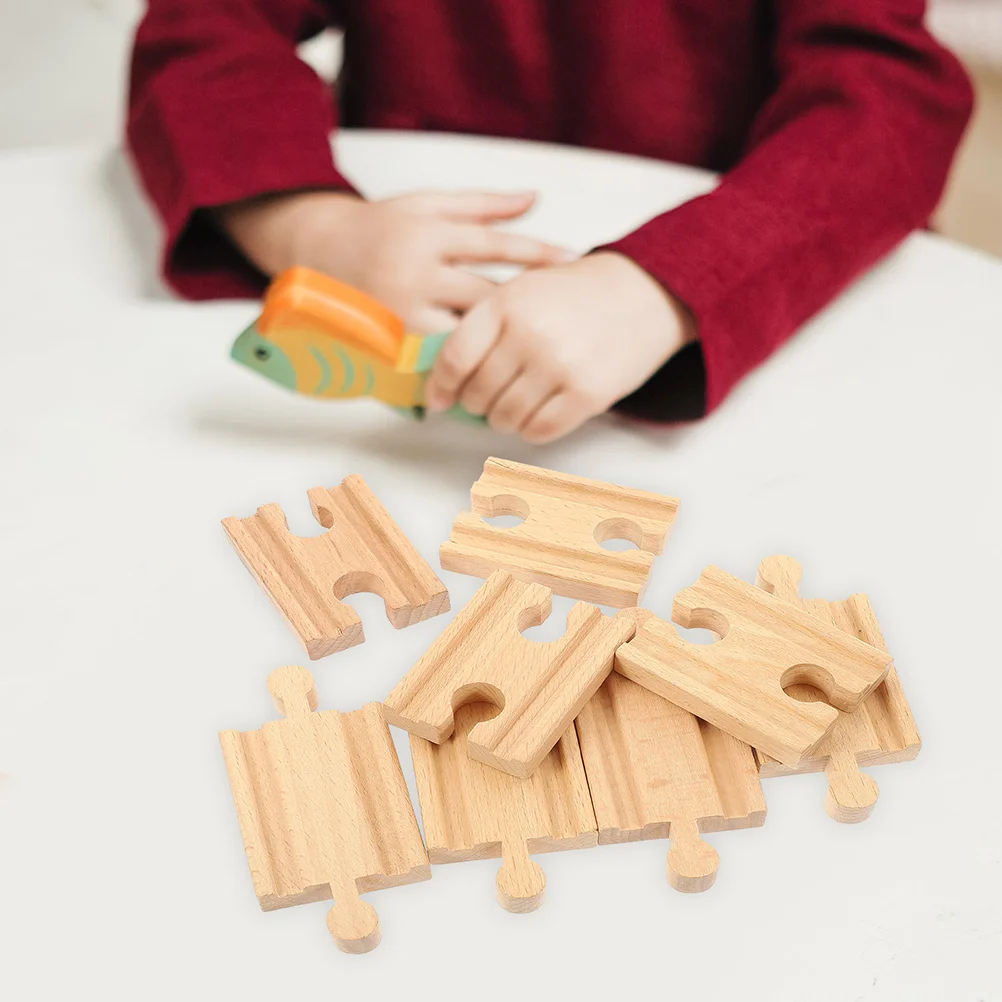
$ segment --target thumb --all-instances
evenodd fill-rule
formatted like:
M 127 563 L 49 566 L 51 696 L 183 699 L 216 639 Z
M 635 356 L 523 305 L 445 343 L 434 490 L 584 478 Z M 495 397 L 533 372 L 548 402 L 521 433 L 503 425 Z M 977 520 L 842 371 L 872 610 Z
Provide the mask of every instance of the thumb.
M 466 314 L 452 333 L 446 340 L 431 370 L 425 388 L 425 398 L 428 409 L 432 411 L 443 411 L 449 409 L 457 400 L 465 384 L 477 370 L 499 337 L 501 328 L 501 317 L 496 294 L 484 298 Z

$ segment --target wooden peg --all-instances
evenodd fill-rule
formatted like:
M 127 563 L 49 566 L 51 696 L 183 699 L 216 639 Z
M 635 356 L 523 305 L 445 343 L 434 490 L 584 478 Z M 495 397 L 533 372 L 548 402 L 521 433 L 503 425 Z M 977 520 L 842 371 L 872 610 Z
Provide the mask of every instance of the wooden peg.
M 529 854 L 591 847 L 597 844 L 595 819 L 574 727 L 570 726 L 528 779 L 517 778 L 474 760 L 467 752 L 470 731 L 493 718 L 497 707 L 477 701 L 460 707 L 455 711 L 455 730 L 440 745 L 412 734 L 410 740 L 419 800 L 431 862 L 435 864 L 500 857 L 503 861 L 496 878 L 497 901 L 507 910 L 524 914 L 541 906 L 545 889 L 545 874 Z
M 704 891 L 714 883 L 719 860 L 716 850 L 701 839 L 701 832 L 757 827 L 765 822 L 766 806 L 752 748 L 615 672 L 610 676 L 577 717 L 576 727 L 602 845 L 667 837 L 671 840 L 667 863 L 668 882 L 676 889 L 687 892 Z
M 499 904 L 507 911 L 523 914 L 534 911 L 542 905 L 546 886 L 545 874 L 541 866 L 530 858 L 526 840 L 516 833 L 501 840 L 501 857 L 503 861 L 496 878 L 496 893 Z
M 280 505 L 262 505 L 252 517 L 223 519 L 223 527 L 244 562 L 300 640 L 312 660 L 364 642 L 362 623 L 355 611 L 341 600 L 360 591 L 374 592 L 384 599 L 387 616 L 397 630 L 449 610 L 449 598 L 446 588 L 359 475 L 349 475 L 339 487 L 311 489 L 308 494 L 314 516 L 329 532 L 308 539 L 292 535 Z
M 881 684 L 851 713 L 840 713 L 833 728 L 812 753 L 806 756 L 795 766 L 785 765 L 758 749 L 762 776 L 786 775 L 824 770 L 829 782 L 826 798 L 826 810 L 834 820 L 845 823 L 861 822 L 869 816 L 880 793 L 876 782 L 860 770 L 861 766 L 892 763 L 914 759 L 921 747 L 921 740 L 895 668 L 891 667 Z M 798 606 L 819 619 L 883 651 L 887 649 L 867 595 L 857 594 L 842 602 L 800 598 L 799 590 L 802 568 L 796 560 L 787 556 L 774 556 L 763 560 L 758 569 L 757 585 L 782 600 Z M 816 701 L 820 694 L 809 685 L 793 685 L 786 691 L 804 702 Z
M 719 862 L 717 850 L 702 839 L 697 821 L 691 818 L 676 818 L 670 826 L 671 844 L 667 858 L 667 879 L 673 888 L 682 892 L 693 893 L 705 891 L 715 883 Z
M 291 665 L 272 672 L 267 685 L 283 718 L 250 732 L 226 731 L 219 733 L 255 890 L 263 911 L 334 898 L 326 923 L 339 949 L 359 954 L 375 948 L 380 938 L 378 916 L 370 904 L 361 900 L 359 893 L 429 879 L 430 867 L 392 740 L 378 704 L 371 703 L 351 713 L 315 712 L 318 700 L 310 671 Z
M 572 723 L 573 719 L 611 671 L 616 648 L 631 637 L 636 627 L 629 609 L 614 617 L 604 616 L 598 608 L 580 603 L 570 611 L 566 633 L 558 640 L 542 643 L 525 639 L 519 631 L 542 622 L 551 610 L 551 595 L 547 587 L 520 582 L 505 572 L 494 573 L 387 698 L 383 708 L 387 721 L 435 743 L 443 742 L 453 731 L 454 707 L 471 700 L 486 700 L 503 709 L 497 716 L 478 725 L 468 740 L 471 757 L 517 777 L 528 777 Z
M 557 594 L 613 607 L 636 606 L 646 587 L 655 555 L 661 553 L 678 509 L 678 499 L 490 457 L 471 492 L 472 512 L 458 515 L 448 542 L 442 544 L 440 555 L 442 568 L 485 578 L 500 568 L 521 580 L 543 584 Z M 503 529 L 485 522 L 484 517 L 518 515 L 525 520 L 518 526 Z M 604 549 L 600 543 L 619 538 L 631 540 L 640 549 L 617 552 Z
M 833 727 L 838 715 L 834 706 L 847 711 L 855 709 L 883 680 L 892 661 L 890 655 L 774 596 L 711 566 L 704 571 L 695 585 L 680 592 L 674 600 L 673 621 L 686 628 L 708 628 L 720 638 L 714 643 L 700 646 L 683 639 L 672 625 L 652 616 L 638 628 L 636 637 L 617 651 L 616 668 L 622 674 L 790 766 L 795 766 Z M 829 702 L 800 703 L 783 690 L 796 682 L 820 688 Z

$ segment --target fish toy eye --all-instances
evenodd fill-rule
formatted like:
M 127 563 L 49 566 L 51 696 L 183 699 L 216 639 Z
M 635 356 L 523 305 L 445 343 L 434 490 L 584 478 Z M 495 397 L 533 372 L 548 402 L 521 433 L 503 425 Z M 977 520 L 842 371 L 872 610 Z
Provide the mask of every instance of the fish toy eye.
M 256 358 L 262 361 L 268 360 L 271 356 L 270 350 L 267 347 L 259 346 L 254 349 L 254 354 Z

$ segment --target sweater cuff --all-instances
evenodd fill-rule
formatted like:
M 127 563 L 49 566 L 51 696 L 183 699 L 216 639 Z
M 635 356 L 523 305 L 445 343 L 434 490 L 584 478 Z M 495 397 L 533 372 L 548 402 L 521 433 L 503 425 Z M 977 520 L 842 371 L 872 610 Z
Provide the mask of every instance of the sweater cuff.
M 768 356 L 790 321 L 781 291 L 765 277 L 776 261 L 765 235 L 775 227 L 776 208 L 749 206 L 724 184 L 715 191 L 694 199 L 654 219 L 619 240 L 602 248 L 628 256 L 688 307 L 696 321 L 700 351 L 680 352 L 635 396 L 643 395 L 645 417 L 661 411 L 667 419 L 690 416 L 701 394 L 706 413 L 718 406 L 739 379 Z M 686 401 L 669 399 L 667 394 L 685 394 Z M 632 397 L 622 403 L 629 411 Z
M 268 280 L 233 245 L 205 210 L 271 193 L 309 189 L 356 190 L 334 165 L 329 139 L 333 124 L 329 111 L 329 99 L 318 80 L 317 89 L 305 87 L 214 94 L 212 103 L 179 107 L 168 91 L 153 95 L 133 111 L 129 124 L 130 146 L 145 154 L 138 160 L 146 187 L 163 214 L 166 230 L 163 270 L 168 283 L 183 296 L 194 299 L 258 297 Z

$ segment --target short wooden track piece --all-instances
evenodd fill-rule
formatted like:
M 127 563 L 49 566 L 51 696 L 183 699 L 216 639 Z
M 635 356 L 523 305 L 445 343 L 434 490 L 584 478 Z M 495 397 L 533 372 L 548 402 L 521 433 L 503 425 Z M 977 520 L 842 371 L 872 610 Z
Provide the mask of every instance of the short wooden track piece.
M 895 667 L 893 665 L 881 683 L 853 713 L 840 713 L 833 728 L 817 747 L 796 766 L 787 766 L 759 750 L 762 777 L 824 771 L 828 779 L 826 810 L 834 820 L 844 823 L 864 821 L 871 813 L 879 794 L 876 781 L 860 771 L 861 767 L 907 761 L 915 758 L 921 747 L 921 739 Z M 774 556 L 762 561 L 758 571 L 758 585 L 783 600 L 799 606 L 811 614 L 881 650 L 887 649 L 868 596 L 856 593 L 843 602 L 800 598 L 799 587 L 802 571 L 799 562 L 788 556 Z M 806 701 L 816 701 L 820 694 L 810 685 L 793 685 L 787 690 L 793 697 Z
M 223 527 L 244 562 L 314 660 L 365 641 L 360 616 L 341 600 L 356 592 L 374 592 L 384 599 L 387 616 L 397 630 L 449 610 L 448 590 L 358 474 L 349 475 L 339 487 L 311 489 L 308 494 L 315 518 L 330 531 L 315 537 L 299 537 L 292 534 L 279 504 L 262 505 L 252 517 L 223 519 Z
M 359 898 L 360 893 L 430 879 L 430 866 L 389 730 L 376 702 L 344 715 L 336 711 L 315 712 L 317 697 L 310 671 L 291 665 L 271 673 L 267 685 L 283 718 L 249 732 L 223 731 L 220 737 L 254 887 L 264 911 L 333 898 L 326 924 L 338 947 L 348 953 L 365 953 L 379 944 L 380 928 L 374 907 Z
M 437 744 L 446 740 L 454 729 L 454 707 L 475 699 L 495 704 L 502 712 L 476 726 L 467 740 L 472 758 L 518 777 L 528 777 L 571 725 L 574 718 L 612 670 L 616 649 L 632 637 L 636 627 L 632 608 L 609 618 L 594 606 L 578 603 L 569 613 L 566 633 L 557 640 L 537 643 L 520 635 L 522 630 L 541 623 L 551 611 L 551 592 L 541 585 L 521 582 L 504 572 L 495 571 L 390 694 L 383 705 L 387 721 Z
M 696 584 L 678 593 L 673 604 L 673 620 L 683 627 L 708 629 L 718 637 L 716 643 L 696 644 L 684 639 L 671 624 L 652 616 L 641 624 L 634 639 L 617 650 L 616 668 L 622 674 L 787 765 L 794 766 L 813 751 L 837 721 L 837 709 L 852 711 L 884 680 L 892 660 L 889 654 L 711 565 L 702 574 Z M 794 683 L 809 684 L 821 690 L 829 702 L 801 703 L 783 690 Z
M 497 569 L 506 570 L 521 580 L 543 584 L 559 595 L 614 607 L 637 606 L 646 588 L 655 555 L 661 553 L 678 509 L 678 499 L 490 457 L 471 491 L 472 512 L 459 514 L 454 523 L 450 539 L 440 547 L 442 568 L 485 578 Z M 484 517 L 514 514 L 523 518 L 522 524 L 504 529 L 487 523 Z M 603 541 L 622 538 L 635 543 L 637 550 L 611 551 L 600 546 Z
M 574 728 L 569 727 L 530 777 L 522 780 L 476 761 L 468 755 L 467 742 L 471 730 L 488 722 L 497 709 L 489 704 L 471 703 L 456 709 L 453 735 L 439 745 L 411 734 L 411 749 L 426 839 L 432 864 L 491 858 L 504 860 L 496 879 L 497 901 L 508 911 L 523 913 L 535 910 L 543 901 L 546 875 L 530 854 L 591 847 L 597 844 L 595 820 Z

